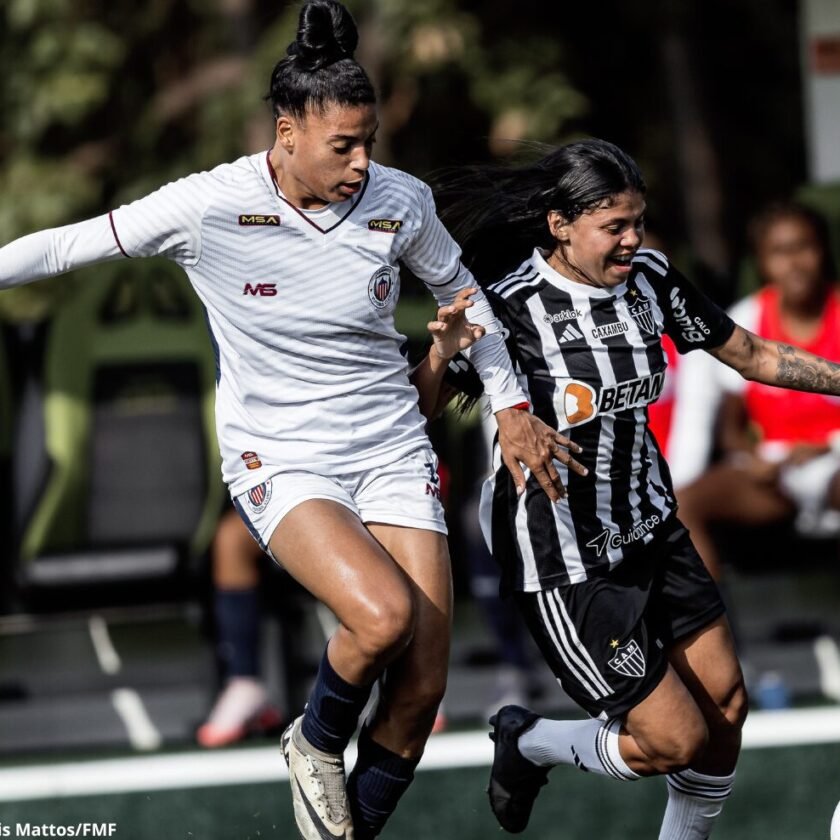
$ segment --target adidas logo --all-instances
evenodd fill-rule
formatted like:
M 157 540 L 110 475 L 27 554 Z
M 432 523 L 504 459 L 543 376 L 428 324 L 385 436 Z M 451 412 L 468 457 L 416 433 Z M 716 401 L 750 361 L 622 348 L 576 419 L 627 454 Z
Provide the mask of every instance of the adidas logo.
M 585 765 L 575 749 L 574 746 L 571 746 L 571 750 L 574 760 L 576 767 L 584 772 L 589 772 L 589 768 Z
M 558 338 L 558 343 L 563 344 L 575 340 L 583 339 L 584 337 L 582 333 L 571 323 L 569 323 Z

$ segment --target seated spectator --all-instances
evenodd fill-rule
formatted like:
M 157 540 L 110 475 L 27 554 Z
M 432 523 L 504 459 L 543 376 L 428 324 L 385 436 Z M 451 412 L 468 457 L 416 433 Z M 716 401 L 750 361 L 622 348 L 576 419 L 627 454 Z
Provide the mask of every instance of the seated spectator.
M 236 511 L 230 508 L 222 517 L 215 536 L 212 551 L 212 567 L 214 590 L 213 608 L 216 628 L 217 654 L 224 682 L 223 687 L 207 720 L 197 731 L 196 737 L 199 744 L 208 748 L 224 746 L 242 740 L 250 734 L 258 734 L 276 729 L 282 721 L 281 713 L 272 705 L 260 676 L 259 657 L 260 650 L 259 637 L 261 614 L 259 594 L 259 566 L 262 550 L 249 533 Z
M 720 561 L 710 530 L 719 523 L 761 526 L 789 522 L 804 536 L 823 537 L 840 535 L 840 399 L 819 394 L 785 390 L 743 380 L 727 367 L 717 368 L 724 394 L 721 402 L 719 439 L 723 460 L 679 493 L 680 515 L 712 574 L 719 577 Z M 753 221 L 750 231 L 758 272 L 766 286 L 734 306 L 730 313 L 734 320 L 755 334 L 805 349 L 832 360 L 840 360 L 840 293 L 836 286 L 826 223 L 816 212 L 797 204 L 772 204 Z

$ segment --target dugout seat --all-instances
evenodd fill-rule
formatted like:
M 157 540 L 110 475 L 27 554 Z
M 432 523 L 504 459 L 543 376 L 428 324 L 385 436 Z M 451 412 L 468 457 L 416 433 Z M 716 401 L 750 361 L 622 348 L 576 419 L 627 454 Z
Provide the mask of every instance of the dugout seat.
M 180 579 L 210 543 L 224 496 L 214 429 L 215 363 L 202 307 L 180 270 L 161 260 L 104 265 L 78 285 L 77 294 L 56 314 L 47 338 L 42 379 L 24 388 L 13 448 L 13 476 L 17 551 L 16 580 L 24 597 L 48 590 L 61 590 L 64 609 L 67 593 L 150 580 Z

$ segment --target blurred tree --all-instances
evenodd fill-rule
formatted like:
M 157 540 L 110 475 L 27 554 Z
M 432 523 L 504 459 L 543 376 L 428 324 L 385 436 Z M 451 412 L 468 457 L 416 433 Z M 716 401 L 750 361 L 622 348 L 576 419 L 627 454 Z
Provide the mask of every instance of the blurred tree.
M 740 248 L 743 217 L 766 198 L 791 191 L 804 175 L 794 0 L 717 0 L 677 7 L 661 1 L 642 4 L 548 4 L 535 0 L 421 0 L 347 0 L 361 30 L 359 57 L 380 89 L 382 126 L 376 157 L 421 175 L 441 165 L 510 155 L 522 138 L 560 143 L 582 133 L 603 136 L 625 146 L 642 164 L 650 185 L 652 212 L 662 233 L 673 242 L 683 239 L 691 221 L 692 196 L 712 178 L 722 199 L 706 216 L 723 236 L 707 256 L 718 267 Z M 0 243 L 31 230 L 82 218 L 138 196 L 173 178 L 270 145 L 272 121 L 262 98 L 273 65 L 293 38 L 299 5 L 268 0 L 146 0 L 142 5 L 121 0 L 6 0 L 0 7 L 0 108 Z M 675 18 L 692 84 L 694 124 L 702 126 L 713 165 L 697 171 L 688 130 L 680 140 L 678 110 L 684 104 L 664 47 Z M 0 294 L 0 310 L 8 311 L 12 295 L 48 298 L 43 288 Z

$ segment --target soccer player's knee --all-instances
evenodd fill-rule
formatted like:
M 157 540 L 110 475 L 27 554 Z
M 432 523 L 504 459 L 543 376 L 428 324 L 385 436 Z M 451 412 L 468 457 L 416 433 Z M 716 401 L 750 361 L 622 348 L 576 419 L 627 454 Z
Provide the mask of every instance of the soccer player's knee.
M 709 741 L 709 730 L 702 716 L 698 715 L 686 720 L 681 721 L 677 729 L 663 735 L 655 744 L 656 754 L 651 757 L 652 763 L 658 773 L 668 774 L 682 770 L 692 765 L 705 751 Z
M 742 678 L 739 678 L 727 694 L 723 702 L 719 705 L 722 713 L 728 725 L 740 730 L 744 725 L 748 712 L 748 704 L 749 702 L 748 693 Z
M 407 647 L 413 637 L 415 626 L 415 617 L 413 603 L 410 596 L 385 599 L 371 606 L 363 624 L 363 630 L 358 634 L 361 648 L 373 658 L 385 657 L 390 658 L 397 655 Z

